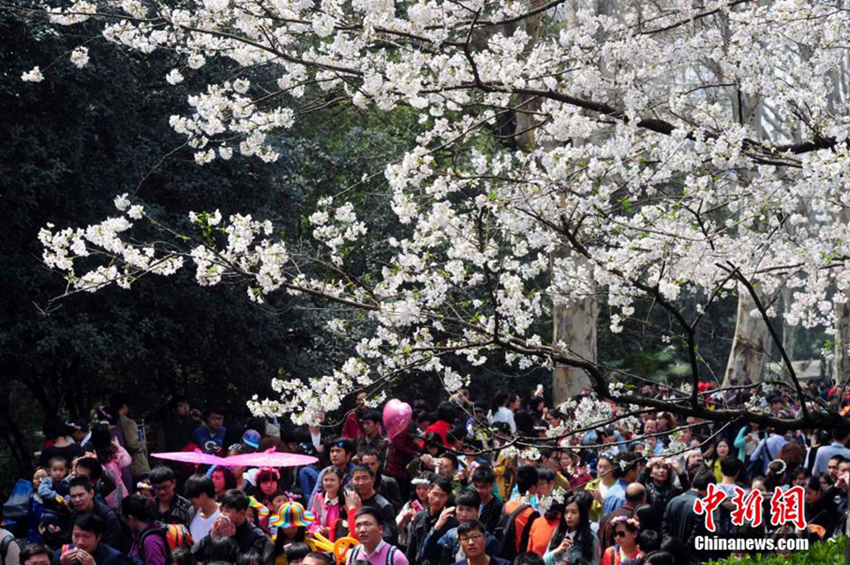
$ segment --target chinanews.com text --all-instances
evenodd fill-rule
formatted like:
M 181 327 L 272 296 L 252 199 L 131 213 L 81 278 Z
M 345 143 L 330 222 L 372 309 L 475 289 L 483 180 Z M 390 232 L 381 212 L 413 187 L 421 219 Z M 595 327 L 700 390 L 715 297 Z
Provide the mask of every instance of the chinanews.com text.
M 809 549 L 809 539 L 783 538 L 724 538 L 709 536 L 696 536 L 695 541 L 695 550 L 700 551 L 724 551 L 741 552 L 764 551 L 804 551 Z

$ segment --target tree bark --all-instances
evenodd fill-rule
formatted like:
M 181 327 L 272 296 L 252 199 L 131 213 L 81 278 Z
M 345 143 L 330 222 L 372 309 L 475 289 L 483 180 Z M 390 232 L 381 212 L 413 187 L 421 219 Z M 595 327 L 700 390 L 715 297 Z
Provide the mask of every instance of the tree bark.
M 598 303 L 595 296 L 591 295 L 584 298 L 564 303 L 553 302 L 553 343 L 564 342 L 576 357 L 596 363 L 597 357 L 597 333 Z M 591 382 L 585 370 L 556 364 L 553 370 L 553 399 L 556 406 L 571 397 L 581 393 L 583 388 Z M 587 261 L 573 254 L 572 261 Z M 561 256 L 565 255 L 562 251 Z
M 835 289 L 836 297 L 843 297 L 844 302 L 836 304 L 836 326 L 835 330 L 833 376 L 834 382 L 841 383 L 850 376 L 850 334 L 850 288 L 842 289 Z M 841 65 L 832 74 L 833 89 L 828 99 L 831 108 L 846 105 L 846 93 L 848 92 L 850 76 L 848 69 L 850 65 L 850 55 L 845 55 L 841 61 Z M 850 221 L 850 211 L 846 207 L 839 213 L 839 221 L 846 224 Z M 850 536 L 848 536 L 848 558 L 847 563 L 850 565 Z M 848 2 L 842 2 L 846 10 Z M 847 527 L 850 528 L 850 520 Z
M 836 298 L 843 297 L 844 302 L 836 304 L 836 328 L 834 343 L 834 355 L 833 378 L 836 383 L 843 383 L 850 375 L 850 351 L 847 350 L 850 345 L 850 288 L 836 288 Z M 843 209 L 840 214 L 840 221 L 845 223 L 850 221 L 850 211 Z
M 836 320 L 836 331 L 834 349 L 835 357 L 834 355 L 833 377 L 834 381 L 838 383 L 844 382 L 850 375 L 850 352 L 847 351 L 850 346 L 850 290 L 838 291 L 842 293 L 848 301 L 837 305 Z
M 730 386 L 733 379 L 739 384 L 744 384 L 761 380 L 768 357 L 771 337 L 765 323 L 757 313 L 754 317 L 751 313 L 755 308 L 755 304 L 745 287 L 738 284 L 738 301 L 736 325 L 732 346 L 725 373 L 723 386 Z
M 756 309 L 754 300 L 746 288 L 738 283 L 738 300 L 735 332 L 722 386 L 729 386 L 733 379 L 739 384 L 761 381 L 771 348 L 771 337 L 766 323 Z M 732 104 L 740 123 L 748 125 L 756 132 L 758 140 L 763 138 L 764 132 L 762 125 L 762 101 L 757 97 L 747 95 L 737 88 L 733 97 Z M 752 175 L 747 171 L 743 171 L 741 181 L 747 183 Z M 759 295 L 759 302 L 765 303 L 764 297 Z
M 796 359 L 794 353 L 796 342 L 796 327 L 788 324 L 783 319 L 783 325 L 782 346 L 792 360 Z M 788 311 L 792 302 L 793 290 L 786 285 L 782 288 L 781 292 L 783 304 L 783 308 Z

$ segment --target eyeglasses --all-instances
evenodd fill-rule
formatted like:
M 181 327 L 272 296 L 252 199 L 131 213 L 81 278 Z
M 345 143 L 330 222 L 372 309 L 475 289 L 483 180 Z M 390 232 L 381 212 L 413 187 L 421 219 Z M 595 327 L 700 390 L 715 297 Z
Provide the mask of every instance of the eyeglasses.
M 614 537 L 617 538 L 625 538 L 626 536 L 626 532 L 624 531 L 618 531 L 614 532 Z
M 467 536 L 461 537 L 460 536 L 459 540 L 461 543 L 465 543 L 476 542 L 484 537 L 482 534 L 475 534 Z

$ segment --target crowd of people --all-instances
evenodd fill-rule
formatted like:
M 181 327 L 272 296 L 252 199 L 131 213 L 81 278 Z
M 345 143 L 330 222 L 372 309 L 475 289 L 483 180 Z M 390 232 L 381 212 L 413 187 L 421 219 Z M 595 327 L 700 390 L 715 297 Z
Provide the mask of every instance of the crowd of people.
M 25 518 L 0 529 L 0 565 L 331 565 L 344 561 L 352 565 L 684 565 L 729 556 L 721 551 L 697 551 L 695 539 L 707 535 L 750 537 L 780 536 L 824 540 L 843 532 L 850 480 L 850 432 L 805 429 L 782 433 L 750 423 L 722 428 L 691 419 L 681 422 L 671 413 L 644 412 L 583 433 L 557 434 L 584 401 L 593 402 L 591 391 L 558 409 L 547 406 L 540 388 L 530 400 L 500 390 L 486 406 L 473 401 L 465 389 L 435 407 L 417 399 L 410 427 L 387 438 L 380 415 L 361 395 L 340 426 L 289 427 L 283 422 L 259 418 L 230 422 L 222 409 L 192 410 L 187 400 L 175 399 L 149 438 L 130 416 L 130 400 L 118 394 L 96 410 L 93 420 L 47 421 Z M 223 457 L 272 449 L 316 456 L 318 463 L 301 467 L 257 468 L 187 464 L 150 457 L 149 452 L 203 451 Z M 797 487 L 804 490 L 805 527 L 736 521 L 732 498 L 738 493 L 760 492 L 759 502 L 769 514 L 771 499 Z M 764 401 L 773 414 L 793 415 L 799 409 L 788 395 L 776 393 Z M 545 447 L 525 452 L 511 447 L 511 437 L 554 437 Z M 710 508 L 713 533 L 699 505 L 718 491 L 728 497 Z M 814 384 L 809 391 L 825 400 L 841 392 Z M 662 398 L 670 391 L 647 385 L 642 394 Z M 353 544 L 343 555 L 329 549 L 340 540 Z

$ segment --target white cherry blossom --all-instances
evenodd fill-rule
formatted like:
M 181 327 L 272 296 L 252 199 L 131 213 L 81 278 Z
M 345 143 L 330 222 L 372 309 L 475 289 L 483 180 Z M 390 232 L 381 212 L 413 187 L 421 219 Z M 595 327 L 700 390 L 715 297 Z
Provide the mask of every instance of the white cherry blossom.
M 307 212 L 315 254 L 286 246 L 268 221 L 235 211 L 191 214 L 192 227 L 205 235 L 204 243 L 145 244 L 132 237 L 132 222 L 155 221 L 124 196 L 114 202 L 123 215 L 85 228 L 48 226 L 39 233 L 45 264 L 64 273 L 73 289 L 96 290 L 112 284 L 131 287 L 144 272 L 166 275 L 193 264 L 199 285 L 242 280 L 250 300 L 261 301 L 276 291 L 292 297 L 310 296 L 367 315 L 372 328 L 340 370 L 310 380 L 273 380 L 277 398 L 251 401 L 256 413 L 291 414 L 299 424 L 340 406 L 344 396 L 365 388 L 377 395 L 403 375 L 423 373 L 452 391 L 474 377 L 468 367 L 499 361 L 521 370 L 564 364 L 588 370 L 599 400 L 567 407 L 576 416 L 568 431 L 622 416 L 608 399 L 631 408 L 646 400 L 611 385 L 617 373 L 583 365 L 566 343 L 555 344 L 534 332 L 551 324 L 553 309 L 604 293 L 612 332 L 634 324 L 638 301 L 650 301 L 674 316 L 675 344 L 693 339 L 693 327 L 718 301 L 735 292 L 775 297 L 784 287 L 793 291 L 784 311 L 764 307 L 766 318 L 794 326 L 832 328 L 850 285 L 850 227 L 845 210 L 850 206 L 850 125 L 847 33 L 850 13 L 835 1 L 725 2 L 619 1 L 605 14 L 583 1 L 542 5 L 545 26 L 535 29 L 538 14 L 529 2 L 417 1 L 403 7 L 387 0 L 371 0 L 273 1 L 194 0 L 173 9 L 143 0 L 76 1 L 50 9 L 55 24 L 69 25 L 119 11 L 126 19 L 102 18 L 104 38 L 145 54 L 164 49 L 179 58 L 178 69 L 224 69 L 228 78 L 190 88 L 187 111 L 169 117 L 171 128 L 185 138 L 199 166 L 220 158 L 278 160 L 277 143 L 301 116 L 334 104 L 348 104 L 352 113 L 409 110 L 419 115 L 417 138 L 400 159 L 381 165 L 395 234 L 382 249 L 389 257 L 366 279 L 349 267 L 351 255 L 370 246 L 370 214 L 341 187 Z M 677 302 L 693 298 L 700 306 L 679 320 Z M 21 78 L 35 83 L 43 79 L 38 66 Z M 165 78 L 172 85 L 184 80 L 176 67 Z M 692 409 L 716 418 L 697 398 Z

